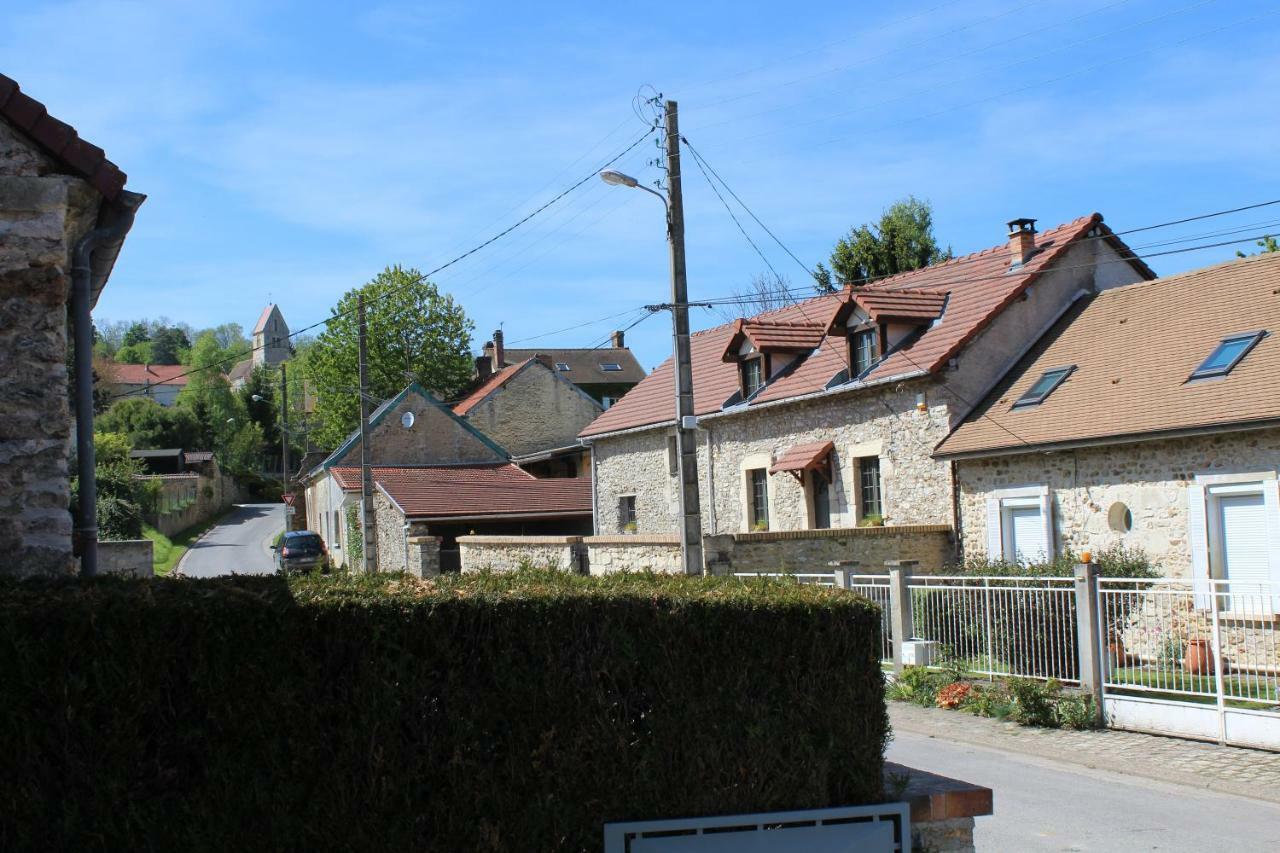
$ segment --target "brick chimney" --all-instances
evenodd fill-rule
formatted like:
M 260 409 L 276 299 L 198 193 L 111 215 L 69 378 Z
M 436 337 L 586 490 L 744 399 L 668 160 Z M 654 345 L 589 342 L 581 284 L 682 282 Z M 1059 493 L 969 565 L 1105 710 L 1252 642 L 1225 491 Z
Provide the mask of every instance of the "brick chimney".
M 611 347 L 617 349 L 621 349 L 625 347 L 624 340 L 624 332 L 620 330 L 616 330 L 612 332 L 610 340 L 611 342 Z
M 554 363 L 551 355 L 539 353 L 535 355 L 535 359 L 548 368 L 554 370 Z
M 1011 259 L 1010 269 L 1017 269 L 1023 266 L 1030 258 L 1035 250 L 1035 219 L 1019 218 L 1008 222 L 1009 234 L 1009 243 Z
M 505 367 L 505 351 L 503 339 L 503 331 L 500 329 L 494 331 L 492 342 L 492 372 L 496 373 Z

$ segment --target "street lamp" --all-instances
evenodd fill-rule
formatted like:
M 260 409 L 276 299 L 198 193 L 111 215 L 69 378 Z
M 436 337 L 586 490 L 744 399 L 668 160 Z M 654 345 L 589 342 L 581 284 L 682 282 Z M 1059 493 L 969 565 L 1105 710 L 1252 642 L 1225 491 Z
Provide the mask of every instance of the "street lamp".
M 670 248 L 671 302 L 666 307 L 672 311 L 675 388 L 675 417 L 681 520 L 681 554 L 685 574 L 699 575 L 704 573 L 701 512 L 699 499 L 696 439 L 696 416 L 694 407 L 685 252 L 679 136 L 676 101 L 666 101 L 665 108 L 666 165 L 668 193 L 664 195 L 640 184 L 634 177 L 612 170 L 601 171 L 600 178 L 607 184 L 641 189 L 661 199 L 666 209 L 667 235 Z

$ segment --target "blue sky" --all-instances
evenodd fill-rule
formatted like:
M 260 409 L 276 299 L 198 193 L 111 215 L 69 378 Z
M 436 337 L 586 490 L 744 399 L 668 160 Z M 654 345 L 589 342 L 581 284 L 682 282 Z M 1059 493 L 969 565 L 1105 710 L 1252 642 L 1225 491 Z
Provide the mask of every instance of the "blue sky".
M 962 255 L 1003 241 L 1005 220 L 1030 215 L 1046 227 L 1098 210 L 1119 230 L 1279 197 L 1280 7 L 1246 0 L 1130 0 L 763 4 L 735 2 L 642 7 L 594 3 L 80 2 L 37 2 L 8 9 L 0 41 L 1 69 L 129 172 L 129 188 L 149 195 L 96 313 L 99 321 L 163 316 L 199 327 L 234 321 L 250 327 L 267 300 L 278 301 L 294 329 L 323 319 L 341 294 L 393 262 L 430 270 L 521 217 L 628 145 L 645 130 L 631 103 L 646 83 L 680 101 L 682 131 L 731 186 L 807 265 L 825 259 L 835 238 L 909 192 L 934 203 L 938 237 Z M 641 193 L 592 181 L 512 235 L 435 277 L 475 319 L 477 347 L 500 322 L 511 342 L 620 314 L 537 342 L 587 346 L 640 315 L 637 306 L 667 299 L 668 271 L 660 204 Z M 691 298 L 729 295 L 766 269 L 690 163 L 684 176 Z M 1138 236 L 1134 244 L 1234 229 L 1280 232 L 1280 205 Z M 662 313 L 635 326 L 628 339 L 647 367 L 669 352 L 669 319 Z M 1151 259 L 1158 272 L 1175 272 L 1233 257 L 1233 246 Z M 802 269 L 752 224 L 752 235 L 778 271 L 803 284 Z M 645 143 L 614 167 L 652 181 L 655 148 Z M 698 309 L 696 327 L 722 322 L 722 316 Z

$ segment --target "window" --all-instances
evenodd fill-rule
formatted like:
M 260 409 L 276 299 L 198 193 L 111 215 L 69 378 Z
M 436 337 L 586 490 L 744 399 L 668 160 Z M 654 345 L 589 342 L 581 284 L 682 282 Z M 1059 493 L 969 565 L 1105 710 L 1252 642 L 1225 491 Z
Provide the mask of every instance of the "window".
M 763 384 L 763 358 L 757 357 L 742 362 L 741 369 L 742 395 L 745 399 L 756 393 Z
M 620 528 L 624 531 L 634 531 L 637 525 L 636 496 L 632 495 L 628 495 L 619 497 L 619 518 Z
M 1227 375 L 1266 334 L 1265 330 L 1224 338 L 1204 362 L 1192 373 L 1189 379 L 1198 379 Z
M 817 471 L 810 471 L 809 475 L 811 479 L 812 489 L 813 515 L 813 529 L 828 529 L 831 525 L 830 500 L 830 487 L 826 478 L 823 474 Z
M 564 362 L 556 362 L 555 365 L 557 371 L 562 372 L 568 372 L 572 369 L 569 364 Z
M 601 399 L 601 405 L 604 410 L 609 409 L 616 402 L 617 398 L 605 395 Z
M 879 354 L 879 337 L 876 328 L 854 331 L 850 338 L 851 354 L 851 370 L 854 377 L 860 376 L 874 366 L 878 360 Z
M 604 363 L 600 363 L 600 370 L 607 372 L 622 372 L 622 367 L 619 363 L 613 362 L 606 362 Z
M 750 491 L 750 525 L 752 530 L 768 530 L 769 526 L 768 491 L 768 477 L 766 469 L 753 469 L 748 471 L 748 484 Z
M 996 492 L 987 500 L 987 549 L 989 558 L 1011 563 L 1030 564 L 1042 563 L 1054 557 L 1054 542 L 1051 494 L 1047 486 L 1030 486 Z
M 1037 405 L 1042 402 L 1075 370 L 1075 365 L 1049 370 L 1042 374 L 1031 387 L 1018 398 L 1013 407 L 1017 408 Z
M 1108 522 L 1110 527 L 1114 532 L 1121 533 L 1126 533 L 1132 530 L 1133 524 L 1133 520 L 1132 513 L 1128 506 L 1122 502 L 1115 502 L 1110 507 L 1108 513 Z
M 859 473 L 860 497 L 859 509 L 862 519 L 875 518 L 883 519 L 883 512 L 881 493 L 880 468 L 880 460 L 878 456 L 861 457 L 857 461 Z

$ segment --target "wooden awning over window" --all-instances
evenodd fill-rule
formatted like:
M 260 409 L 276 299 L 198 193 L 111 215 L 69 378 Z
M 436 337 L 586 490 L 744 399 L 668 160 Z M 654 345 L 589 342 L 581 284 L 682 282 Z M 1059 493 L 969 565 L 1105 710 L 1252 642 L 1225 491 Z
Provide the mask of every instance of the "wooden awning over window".
M 770 475 L 786 471 L 800 480 L 805 472 L 812 470 L 820 472 L 830 482 L 832 478 L 831 465 L 831 455 L 834 449 L 833 441 L 793 445 L 781 454 L 769 470 Z

